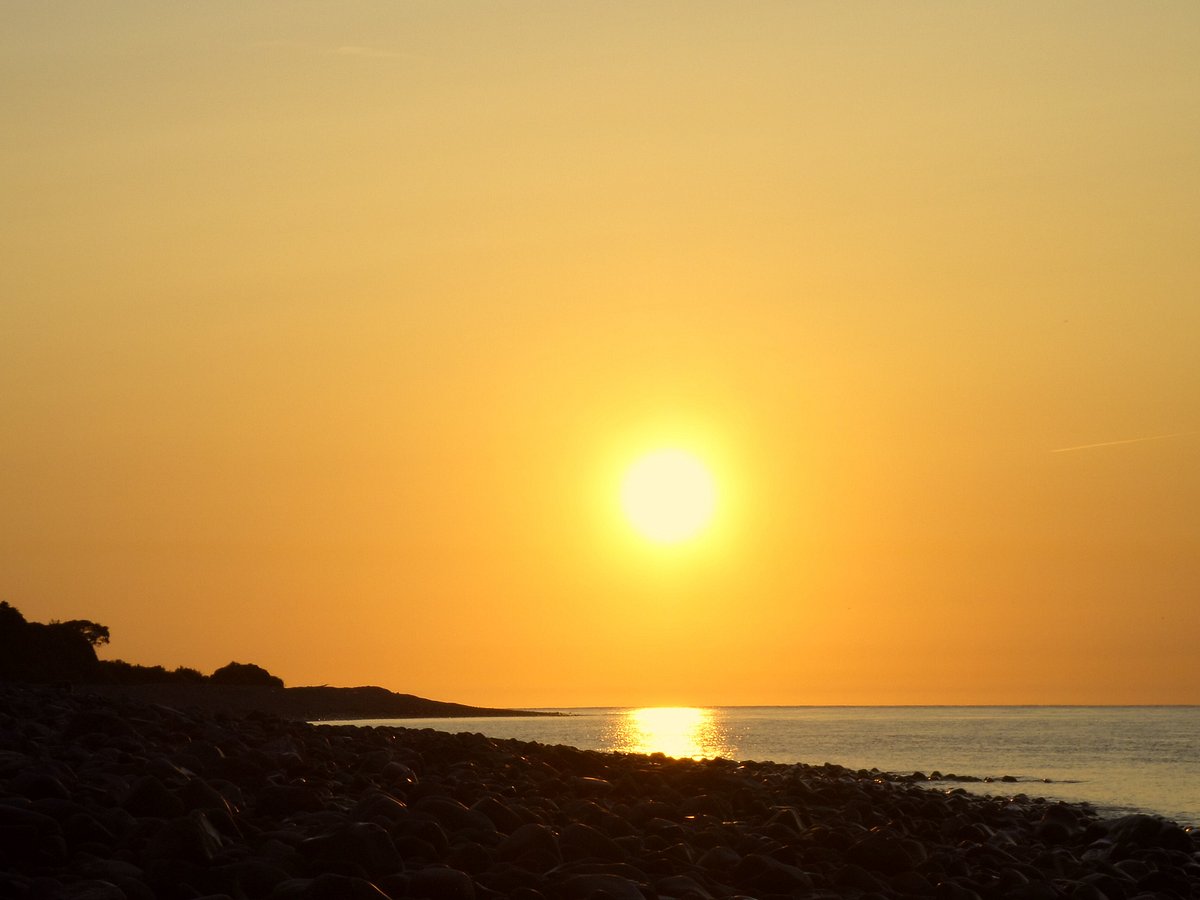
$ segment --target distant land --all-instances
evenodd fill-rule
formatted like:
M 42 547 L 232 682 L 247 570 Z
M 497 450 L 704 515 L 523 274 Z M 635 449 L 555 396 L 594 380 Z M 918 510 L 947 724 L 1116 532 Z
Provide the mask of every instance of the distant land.
M 307 721 L 367 719 L 528 716 L 554 716 L 558 713 L 482 707 L 432 700 L 409 694 L 396 693 L 379 686 L 344 687 L 314 686 L 287 687 L 264 685 L 233 685 L 206 683 L 145 683 L 141 684 L 76 684 L 73 691 L 81 694 L 90 693 L 111 698 L 127 698 L 170 707 L 184 708 L 189 707 L 240 713 L 262 712 L 290 720 Z
M 231 662 L 208 675 L 183 665 L 172 669 L 97 658 L 96 647 L 109 644 L 109 627 L 86 619 L 42 623 L 29 621 L 10 603 L 0 600 L 0 682 L 52 685 L 79 695 L 91 694 L 112 698 L 124 697 L 163 706 L 240 713 L 265 712 L 285 719 L 305 721 L 367 719 L 525 716 L 546 716 L 554 713 L 480 707 L 431 700 L 410 694 L 399 694 L 377 686 L 349 687 L 312 686 L 286 687 L 282 679 L 254 663 Z

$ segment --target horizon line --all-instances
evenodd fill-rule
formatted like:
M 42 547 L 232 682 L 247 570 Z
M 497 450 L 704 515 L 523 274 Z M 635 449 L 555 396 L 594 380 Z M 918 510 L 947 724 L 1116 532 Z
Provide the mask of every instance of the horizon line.
M 679 704 L 633 705 L 535 706 L 507 706 L 499 708 L 529 711 L 593 709 L 618 710 L 664 709 L 895 709 L 940 708 L 944 709 L 965 708 L 979 709 L 1060 708 L 1124 709 L 1135 708 L 1200 708 L 1200 701 L 1194 702 L 1096 703 L 910 703 L 874 704 L 852 703 L 802 704 Z

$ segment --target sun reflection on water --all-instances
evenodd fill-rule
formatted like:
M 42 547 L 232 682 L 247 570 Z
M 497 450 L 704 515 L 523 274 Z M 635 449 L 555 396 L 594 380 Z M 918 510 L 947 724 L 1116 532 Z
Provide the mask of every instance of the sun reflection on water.
M 629 710 L 617 724 L 611 741 L 612 749 L 623 752 L 645 753 L 662 753 L 670 757 L 695 759 L 733 756 L 726 729 L 720 725 L 711 709 L 690 707 L 654 707 Z

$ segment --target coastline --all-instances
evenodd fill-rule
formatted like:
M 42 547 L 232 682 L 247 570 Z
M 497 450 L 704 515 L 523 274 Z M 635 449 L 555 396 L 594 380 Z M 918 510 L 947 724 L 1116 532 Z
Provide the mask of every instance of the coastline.
M 426 897 L 457 900 L 521 897 L 525 900 L 655 900 L 730 897 L 936 897 L 940 900 L 1055 900 L 1130 900 L 1141 895 L 1190 897 L 1200 893 L 1200 833 L 1143 814 L 1102 821 L 1086 806 L 945 792 L 838 766 L 693 760 L 595 751 L 430 730 L 304 724 L 264 713 L 172 708 L 131 699 L 4 684 L 0 699 L 0 895 L 18 897 L 178 898 L 204 896 L 313 900 L 331 897 Z
M 559 714 L 539 711 L 478 707 L 397 693 L 375 686 L 347 687 L 313 686 L 283 687 L 233 685 L 160 683 L 132 684 L 77 684 L 73 689 L 77 694 L 114 698 L 122 698 L 168 706 L 240 713 L 261 712 L 292 721 L 351 720 L 394 718 L 523 717 L 551 717 Z
M 812 763 L 831 761 L 851 769 L 876 769 L 895 774 L 927 773 L 928 786 L 943 789 L 960 786 L 974 793 L 1026 793 L 1053 801 L 1091 804 L 1105 816 L 1141 813 L 1163 816 L 1180 824 L 1200 826 L 1200 781 L 1194 778 L 1194 736 L 1200 733 L 1200 707 L 1085 708 L 975 707 L 904 708 L 712 707 L 690 716 L 643 717 L 630 708 L 592 708 L 557 710 L 574 714 L 560 719 L 424 720 L 379 720 L 355 723 L 483 732 L 487 736 L 567 745 L 601 751 L 666 752 L 670 755 Z

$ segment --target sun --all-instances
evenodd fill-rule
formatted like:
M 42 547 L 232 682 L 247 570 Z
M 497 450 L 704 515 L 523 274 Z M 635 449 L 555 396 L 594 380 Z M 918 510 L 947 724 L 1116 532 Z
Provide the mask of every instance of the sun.
M 679 543 L 697 535 L 709 525 L 716 509 L 717 493 L 714 479 L 706 465 L 694 455 L 678 449 L 660 449 L 641 456 L 628 469 L 621 483 L 620 496 L 621 506 L 628 521 L 639 534 L 655 543 L 668 544 Z

